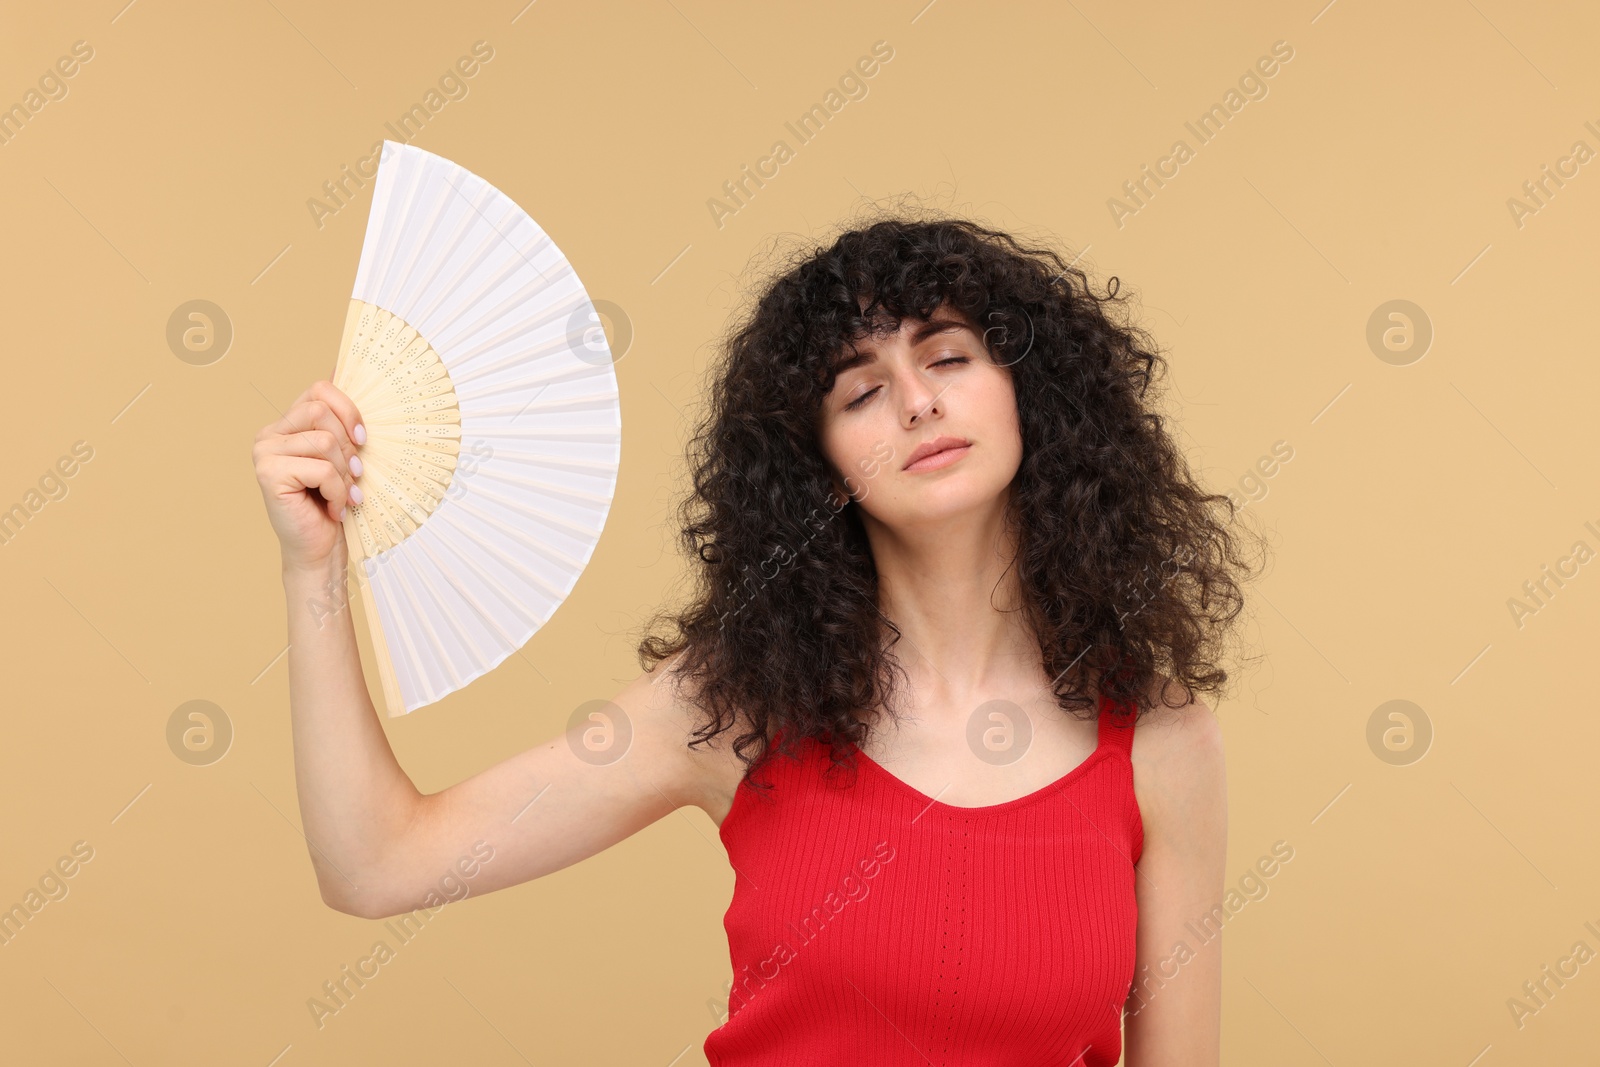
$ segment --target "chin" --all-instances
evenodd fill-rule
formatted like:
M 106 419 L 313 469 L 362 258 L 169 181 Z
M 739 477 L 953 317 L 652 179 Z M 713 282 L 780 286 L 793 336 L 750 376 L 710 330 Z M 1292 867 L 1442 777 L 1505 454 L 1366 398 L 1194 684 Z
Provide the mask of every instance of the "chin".
M 905 491 L 893 516 L 885 516 L 880 520 L 891 526 L 902 524 L 917 525 L 1003 508 L 1005 501 L 1007 485 L 978 485 L 971 479 L 958 479 L 953 477 L 941 484 L 924 486 Z

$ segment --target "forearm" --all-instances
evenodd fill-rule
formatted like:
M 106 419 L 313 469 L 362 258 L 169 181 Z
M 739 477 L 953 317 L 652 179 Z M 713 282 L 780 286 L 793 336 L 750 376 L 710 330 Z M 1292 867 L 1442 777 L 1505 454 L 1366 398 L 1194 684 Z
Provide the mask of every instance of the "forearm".
M 349 600 L 355 588 L 346 579 L 346 550 L 341 543 L 331 559 L 315 571 L 287 565 L 282 569 L 288 616 L 288 664 L 292 737 L 298 799 L 304 831 L 324 899 L 332 906 L 352 910 L 358 900 L 381 895 L 378 883 L 385 859 L 411 823 L 422 797 L 395 758 L 365 685 Z

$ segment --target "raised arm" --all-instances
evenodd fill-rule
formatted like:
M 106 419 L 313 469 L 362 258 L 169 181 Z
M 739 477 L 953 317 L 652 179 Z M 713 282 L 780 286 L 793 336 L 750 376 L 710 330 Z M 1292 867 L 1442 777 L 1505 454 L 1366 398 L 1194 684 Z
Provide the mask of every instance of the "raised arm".
M 348 397 L 325 380 L 312 385 L 281 419 L 257 434 L 254 451 L 257 474 L 281 548 L 288 621 L 291 720 L 298 800 L 322 899 L 337 910 L 369 918 L 404 913 L 462 892 L 483 893 L 542 876 L 603 850 L 686 803 L 706 807 L 734 766 L 725 747 L 689 749 L 692 711 L 660 667 L 622 688 L 602 715 L 435 794 L 421 794 L 398 764 L 367 691 L 345 590 L 346 550 L 338 515 L 358 489 L 359 413 Z

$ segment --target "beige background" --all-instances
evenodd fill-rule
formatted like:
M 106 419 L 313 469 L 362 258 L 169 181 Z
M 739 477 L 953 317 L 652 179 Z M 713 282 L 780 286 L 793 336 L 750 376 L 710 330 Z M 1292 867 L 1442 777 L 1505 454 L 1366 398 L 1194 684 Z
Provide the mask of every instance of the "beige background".
M 618 366 L 627 434 L 616 503 L 590 568 L 551 624 L 491 676 L 386 728 L 419 788 L 434 792 L 554 733 L 581 701 L 613 695 L 634 674 L 633 629 L 681 573 L 667 511 L 708 355 L 776 237 L 792 245 L 879 199 L 907 193 L 1035 238 L 1057 237 L 1099 281 L 1118 274 L 1174 365 L 1172 412 L 1208 485 L 1258 497 L 1245 512 L 1275 545 L 1243 634 L 1263 656 L 1219 703 L 1230 763 L 1230 884 L 1281 839 L 1295 855 L 1227 926 L 1223 1057 L 1226 1064 L 1537 1064 L 1593 1055 L 1600 963 L 1589 963 L 1519 1028 L 1506 1001 L 1600 929 L 1595 700 L 1581 673 L 1595 646 L 1600 564 L 1589 562 L 1519 627 L 1507 603 L 1581 542 L 1600 550 L 1594 450 L 1594 310 L 1600 178 L 1591 162 L 1519 227 L 1507 202 L 1581 142 L 1600 149 L 1596 10 L 1577 3 L 1190 5 L 831 3 L 772 9 L 672 0 L 625 4 L 324 5 L 292 0 L 223 5 L 10 5 L 0 35 L 0 106 L 19 100 L 81 39 L 95 54 L 0 152 L 11 442 L 0 465 L 0 509 L 21 502 L 77 440 L 94 453 L 0 553 L 5 658 L 0 907 L 18 902 L 77 840 L 95 855 L 0 953 L 6 1060 L 72 1064 L 695 1063 L 729 972 L 721 920 L 733 882 L 711 822 L 693 808 L 550 878 L 449 907 L 319 1030 L 305 1003 L 384 932 L 320 904 L 294 797 L 277 550 L 249 464 L 252 434 L 332 366 L 370 202 L 370 188 L 317 229 L 306 204 L 481 39 L 495 54 L 414 141 L 483 175 L 533 214 L 574 262 L 592 295 L 625 308 L 636 337 Z M 234 324 L 232 348 L 209 367 L 179 361 L 164 339 L 169 315 L 193 298 L 215 301 Z M 225 758 L 197 768 L 175 758 L 164 733 L 174 708 L 196 698 L 222 707 L 236 732 Z M 1435 731 L 1426 758 L 1402 767 L 1378 759 L 1365 732 L 1375 708 L 1395 698 L 1414 702 Z M 880 39 L 895 55 L 812 143 L 799 147 L 784 130 Z M 1435 329 L 1427 354 L 1401 367 L 1379 359 L 1365 338 L 1373 311 L 1396 298 L 1415 302 Z M 1209 145 L 1185 130 L 1281 39 L 1295 53 Z M 719 229 L 705 202 L 782 137 L 796 157 Z M 1120 228 L 1106 203 L 1182 137 L 1195 156 Z M 1294 458 L 1254 484 L 1248 472 L 1282 440 Z

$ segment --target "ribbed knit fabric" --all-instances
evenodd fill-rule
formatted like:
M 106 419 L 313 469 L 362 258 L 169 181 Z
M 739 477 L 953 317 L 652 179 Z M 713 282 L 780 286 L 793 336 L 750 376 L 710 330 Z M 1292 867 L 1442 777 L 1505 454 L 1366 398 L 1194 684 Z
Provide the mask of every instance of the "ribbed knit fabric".
M 775 788 L 764 796 L 742 781 L 720 831 L 737 879 L 725 920 L 733 972 L 728 1021 L 709 1034 L 702 1049 L 712 1067 L 832 1067 L 836 1065 L 1006 1067 L 1112 1067 L 1121 1055 L 1121 1014 L 1134 974 L 1136 921 L 1135 871 L 1144 838 L 1129 759 L 1134 725 L 1102 698 L 1097 747 L 1087 760 L 1055 782 L 1020 798 L 982 807 L 952 806 L 925 796 L 856 749 L 855 772 L 826 777 L 827 748 L 802 738 L 799 761 L 775 753 L 755 771 Z

